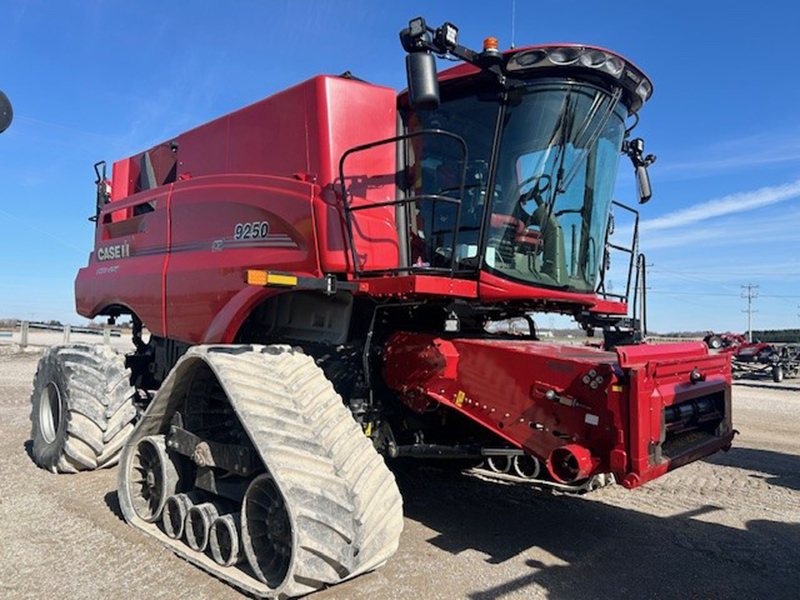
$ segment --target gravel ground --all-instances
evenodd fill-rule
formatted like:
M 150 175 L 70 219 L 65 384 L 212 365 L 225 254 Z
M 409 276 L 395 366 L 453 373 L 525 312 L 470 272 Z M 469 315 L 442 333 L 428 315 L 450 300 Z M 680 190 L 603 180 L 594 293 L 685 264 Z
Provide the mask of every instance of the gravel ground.
M 381 570 L 315 595 L 314 600 L 406 598 L 445 599 L 572 598 L 799 598 L 800 580 L 800 381 L 779 386 L 757 383 L 737 384 L 734 391 L 735 426 L 742 432 L 731 451 L 688 466 L 632 492 L 616 486 L 578 497 L 488 482 L 474 476 L 450 474 L 432 469 L 399 471 L 399 480 L 405 499 L 405 528 L 399 552 Z M 117 469 L 69 476 L 56 476 L 36 468 L 28 456 L 29 397 L 38 354 L 0 354 L 0 598 L 34 598 L 223 599 L 243 598 L 235 590 L 193 567 L 123 523 L 115 497 Z

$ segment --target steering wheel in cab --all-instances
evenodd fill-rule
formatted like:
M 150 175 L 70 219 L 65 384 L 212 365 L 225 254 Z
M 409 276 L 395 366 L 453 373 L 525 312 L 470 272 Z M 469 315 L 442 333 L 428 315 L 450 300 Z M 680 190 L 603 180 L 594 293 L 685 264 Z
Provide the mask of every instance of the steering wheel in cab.
M 517 204 L 514 209 L 512 220 L 516 223 L 509 223 L 514 230 L 513 240 L 522 252 L 528 254 L 537 253 L 542 247 L 542 240 L 540 232 L 541 224 L 536 214 L 537 210 L 546 205 L 544 195 L 551 188 L 551 177 L 547 174 L 530 177 L 519 183 L 517 190 L 519 194 Z M 526 206 L 532 199 L 536 203 L 537 208 L 531 212 L 526 211 Z M 520 190 L 531 184 L 531 188 L 524 192 Z
M 520 192 L 518 202 L 519 208 L 523 213 L 528 214 L 525 210 L 524 205 L 534 199 L 537 206 L 541 206 L 544 202 L 543 194 L 549 190 L 551 185 L 551 177 L 547 174 L 542 175 L 533 176 L 519 183 L 517 190 Z M 531 183 L 535 184 L 526 192 L 521 191 L 524 187 Z

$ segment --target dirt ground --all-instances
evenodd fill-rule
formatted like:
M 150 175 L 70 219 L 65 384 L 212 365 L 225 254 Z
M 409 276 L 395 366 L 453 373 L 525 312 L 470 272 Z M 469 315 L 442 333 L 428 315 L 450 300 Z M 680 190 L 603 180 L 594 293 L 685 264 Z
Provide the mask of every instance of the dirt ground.
M 313 600 L 406 598 L 482 600 L 520 598 L 580 599 L 585 598 L 738 598 L 799 598 L 800 594 L 800 381 L 779 387 L 759 383 L 736 384 L 734 395 L 734 423 L 741 433 L 731 451 L 688 466 L 630 493 L 618 485 L 578 497 L 483 481 L 475 476 L 450 474 L 432 469 L 399 472 L 398 477 L 405 500 L 405 529 L 398 553 L 380 570 L 315 595 Z M 129 528 L 121 519 L 115 496 L 117 469 L 69 476 L 56 476 L 36 468 L 25 450 L 29 434 L 29 395 L 38 355 L 0 353 L 0 598 L 242 599 L 242 595 Z

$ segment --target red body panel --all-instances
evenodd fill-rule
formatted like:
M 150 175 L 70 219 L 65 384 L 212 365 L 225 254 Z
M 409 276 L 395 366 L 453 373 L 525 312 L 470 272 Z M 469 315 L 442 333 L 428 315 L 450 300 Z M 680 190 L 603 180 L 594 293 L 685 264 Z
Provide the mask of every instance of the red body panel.
M 273 269 L 311 276 L 320 276 L 319 257 L 314 241 L 313 200 L 318 189 L 316 185 L 296 180 L 259 176 L 222 175 L 203 177 L 176 183 L 171 206 L 171 243 L 166 282 L 166 313 L 167 335 L 196 344 L 204 341 L 210 323 L 243 288 L 242 266 Z M 234 240 L 232 218 L 242 223 L 269 222 L 269 233 L 265 238 Z
M 359 280 L 359 292 L 377 297 L 387 297 L 392 296 L 401 298 L 421 295 L 472 298 L 478 298 L 478 284 L 474 281 L 435 276 L 417 275 L 406 275 L 408 276 L 385 277 L 378 277 Z
M 499 437 L 546 461 L 556 449 L 571 445 L 585 449 L 592 458 L 592 472 L 612 472 L 627 487 L 635 487 L 662 474 L 672 468 L 729 446 L 733 435 L 730 423 L 730 368 L 726 357 L 709 356 L 703 345 L 641 346 L 644 350 L 636 353 L 631 346 L 612 353 L 582 346 L 550 345 L 533 341 L 465 339 L 447 339 L 425 334 L 399 333 L 391 338 L 385 349 L 383 376 L 388 385 L 399 393 L 403 403 L 422 414 L 438 403 L 456 410 L 495 432 Z M 652 456 L 651 450 L 664 442 L 662 418 L 666 406 L 719 393 L 724 394 L 724 418 L 715 435 L 668 458 Z M 698 370 L 704 380 L 691 382 L 691 371 Z M 589 384 L 583 381 L 593 371 Z
M 521 284 L 482 271 L 480 275 L 479 296 L 482 302 L 490 303 L 494 302 L 528 300 L 537 303 L 545 309 L 549 306 L 564 305 L 578 305 L 591 312 L 622 315 L 627 315 L 627 303 L 606 300 L 595 295 L 569 292 Z
M 132 309 L 155 335 L 164 335 L 163 322 L 163 272 L 167 256 L 166 250 L 168 234 L 167 218 L 170 190 L 168 186 L 110 202 L 99 215 L 95 235 L 95 250 L 90 256 L 89 265 L 79 271 L 75 285 L 77 312 L 85 316 L 92 317 L 108 306 L 121 305 Z M 111 249 L 128 255 L 113 259 Z
M 176 182 L 136 193 L 146 153 L 115 162 L 111 200 L 100 215 L 94 253 L 75 281 L 77 312 L 90 318 L 116 303 L 136 312 L 151 332 L 190 343 L 231 341 L 236 319 L 224 326 L 218 320 L 222 314 L 234 314 L 250 303 L 242 274 L 249 268 L 268 268 L 312 276 L 350 270 L 338 182 L 339 161 L 345 149 L 396 134 L 396 97 L 393 90 L 343 78 L 320 76 L 183 134 L 169 144 L 162 144 L 147 152 L 157 183 L 169 171 L 170 147 L 177 147 Z M 390 144 L 348 159 L 349 186 L 353 205 L 394 199 L 395 150 Z M 397 267 L 398 247 L 393 206 L 355 214 L 355 240 L 362 268 Z M 269 223 L 268 236 L 242 240 L 234 239 L 236 224 Z M 118 257 L 105 248 L 127 247 Z

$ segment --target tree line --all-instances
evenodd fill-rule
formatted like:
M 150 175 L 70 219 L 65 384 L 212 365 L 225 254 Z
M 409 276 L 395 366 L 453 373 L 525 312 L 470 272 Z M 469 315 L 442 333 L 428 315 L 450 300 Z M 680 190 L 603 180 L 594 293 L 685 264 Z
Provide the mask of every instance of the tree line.
M 779 330 L 753 330 L 753 338 L 766 343 L 800 343 L 800 329 L 783 329 Z

